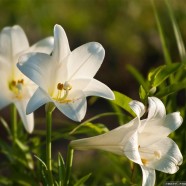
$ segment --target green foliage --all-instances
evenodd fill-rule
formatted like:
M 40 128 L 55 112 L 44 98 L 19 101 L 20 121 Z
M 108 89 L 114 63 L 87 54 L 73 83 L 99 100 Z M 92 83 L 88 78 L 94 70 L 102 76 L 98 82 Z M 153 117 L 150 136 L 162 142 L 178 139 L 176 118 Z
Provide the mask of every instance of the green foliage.
M 112 103 L 117 105 L 121 107 L 123 109 L 129 113 L 133 116 L 135 116 L 134 112 L 132 110 L 129 105 L 129 104 L 132 100 L 132 99 L 125 95 L 119 92 L 115 91 L 114 92 L 115 96 L 115 100 L 112 101 Z

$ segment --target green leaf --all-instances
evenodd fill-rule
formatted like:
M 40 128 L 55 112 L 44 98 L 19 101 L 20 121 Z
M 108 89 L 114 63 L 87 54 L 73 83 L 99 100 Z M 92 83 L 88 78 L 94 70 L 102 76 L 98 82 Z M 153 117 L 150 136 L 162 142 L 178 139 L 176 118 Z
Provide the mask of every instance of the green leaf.
M 182 65 L 181 63 L 173 63 L 173 64 L 161 66 L 151 72 L 149 76 L 150 83 L 152 87 L 156 87 L 158 86 L 164 81 L 171 75 L 177 71 Z
M 9 186 L 13 184 L 12 182 L 13 181 L 9 179 L 11 178 L 7 178 L 3 176 L 0 176 L 0 184 L 4 185 L 5 186 L 5 185 Z
M 100 118 L 105 117 L 116 115 L 118 115 L 118 113 L 110 112 L 106 113 L 102 113 L 95 116 L 87 120 L 80 124 L 76 127 L 70 132 L 69 133 L 68 135 L 72 135 L 73 134 L 79 129 L 85 125 L 87 124 L 85 123 L 91 122 L 95 120 Z
M 158 14 L 157 9 L 154 3 L 154 0 L 150 1 L 152 2 L 152 5 L 156 21 L 160 37 L 160 38 L 162 45 L 163 52 L 166 64 L 171 64 L 172 62 L 171 58 L 170 53 L 168 50 L 167 44 L 166 43 L 165 36 L 161 23 L 159 16 L 160 17 Z
M 136 116 L 135 114 L 130 107 L 129 104 L 132 100 L 132 99 L 125 95 L 119 92 L 115 91 L 114 92 L 115 96 L 115 100 L 114 100 L 111 102 L 119 106 L 128 112 L 133 116 L 135 117 Z
M 32 156 L 29 152 L 29 147 L 21 142 L 20 140 L 16 139 L 16 143 L 23 153 L 23 154 L 25 158 L 25 162 L 31 170 L 32 169 L 34 168 L 34 163 L 32 157 Z
M 186 88 L 186 80 L 180 83 L 176 83 L 169 86 L 165 87 L 165 89 L 161 89 L 156 95 L 157 97 L 161 98 L 168 95 L 172 94 L 179 91 L 180 90 Z
M 46 165 L 42 159 L 35 155 L 33 156 L 38 159 L 43 166 L 43 168 L 44 166 L 47 171 L 47 166 Z
M 65 165 L 63 158 L 61 154 L 62 153 L 58 153 L 58 164 L 59 178 L 59 186 L 62 186 L 64 182 L 65 172 L 66 172 Z
M 169 0 L 165 0 L 167 6 L 169 11 L 169 15 L 171 20 L 174 32 L 176 38 L 177 44 L 178 49 L 181 60 L 184 61 L 186 58 L 186 52 L 183 40 L 178 26 L 176 20 L 174 16 L 174 14 L 171 7 L 170 2 Z
M 34 155 L 34 157 L 38 159 L 41 164 L 41 168 L 42 182 L 44 186 L 48 186 L 49 181 L 47 177 L 48 177 L 47 170 L 47 166 L 44 161 L 40 158 L 38 156 Z
M 107 127 L 104 126 L 106 125 L 100 124 L 94 124 L 92 123 L 88 122 L 83 126 L 86 127 L 93 129 L 95 131 L 97 132 L 95 133 L 101 134 L 109 131 Z
M 89 174 L 83 177 L 77 181 L 74 185 L 75 186 L 83 186 L 84 184 L 88 179 L 91 175 L 91 173 L 89 173 Z
M 148 85 L 146 81 L 139 71 L 137 69 L 130 65 L 127 65 L 127 68 L 128 70 L 134 77 L 136 79 L 140 85 L 142 85 L 145 91 L 148 92 L 149 88 L 148 89 Z
M 143 87 L 143 86 L 140 85 L 139 91 L 139 95 L 141 100 L 145 101 L 148 95 L 146 93 Z
M 9 136 L 11 137 L 12 136 L 11 131 L 6 121 L 1 117 L 0 116 L 0 121 L 6 130 Z
M 160 66 L 154 69 L 151 69 L 149 73 L 148 74 L 148 80 L 150 83 L 151 84 L 152 84 L 154 80 L 156 77 L 156 76 L 161 70 L 164 66 L 165 65 L 161 66 Z

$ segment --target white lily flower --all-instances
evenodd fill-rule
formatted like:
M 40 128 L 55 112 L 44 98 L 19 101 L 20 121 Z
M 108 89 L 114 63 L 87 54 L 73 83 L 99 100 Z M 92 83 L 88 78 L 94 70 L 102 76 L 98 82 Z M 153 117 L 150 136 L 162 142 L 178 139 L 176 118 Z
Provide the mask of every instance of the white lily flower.
M 140 165 L 142 170 L 143 176 L 143 186 L 153 186 L 155 183 L 155 169 L 163 172 L 172 174 L 178 171 L 179 167 L 178 167 L 182 162 L 183 157 L 176 143 L 167 136 L 172 132 L 178 128 L 182 123 L 182 118 L 179 112 L 175 112 L 167 115 L 163 104 L 158 98 L 154 97 L 149 97 L 149 108 L 148 115 L 147 119 L 140 120 L 140 116 L 144 115 L 145 109 L 143 104 L 137 101 L 133 101 L 129 104 L 135 113 L 138 116 L 128 123 L 104 134 L 98 136 L 77 140 L 71 141 L 71 146 L 76 149 L 82 150 L 91 149 L 99 149 L 109 151 L 119 155 L 125 155 L 131 160 Z
M 77 48 L 71 52 L 69 46 L 68 40 L 65 32 L 63 28 L 59 25 L 55 25 L 54 30 L 54 49 L 51 55 L 41 53 L 37 53 L 27 54 L 21 57 L 18 64 L 18 68 L 28 77 L 40 87 L 38 88 L 29 102 L 27 108 L 27 114 L 31 113 L 38 108 L 43 105 L 47 103 L 51 102 L 64 114 L 71 119 L 76 121 L 80 121 L 84 118 L 86 111 L 87 104 L 86 99 L 87 96 L 98 96 L 103 97 L 109 99 L 114 99 L 114 95 L 112 91 L 104 84 L 93 78 L 96 73 L 102 64 L 105 53 L 103 48 L 100 43 L 93 42 L 85 44 Z
M 34 45 L 30 47 L 26 36 L 24 32 L 20 26 L 17 25 L 12 27 L 6 27 L 1 31 L 0 36 L 0 77 L 1 81 L 0 86 L 0 109 L 5 107 L 12 103 L 14 103 L 17 109 L 22 120 L 26 130 L 30 133 L 32 132 L 34 127 L 34 123 L 33 114 L 26 115 L 26 106 L 30 98 L 34 92 L 37 87 L 25 76 L 19 71 L 16 65 L 18 61 L 19 56 L 24 53 L 36 51 L 37 52 L 42 52 L 51 53 L 53 46 L 53 38 L 51 37 L 42 40 Z

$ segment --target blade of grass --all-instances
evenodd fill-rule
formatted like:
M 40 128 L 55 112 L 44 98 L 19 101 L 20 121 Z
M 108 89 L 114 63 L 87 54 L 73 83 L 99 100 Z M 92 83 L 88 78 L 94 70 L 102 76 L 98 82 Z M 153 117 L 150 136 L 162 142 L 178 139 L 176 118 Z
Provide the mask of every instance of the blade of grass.
M 138 82 L 141 86 L 142 85 L 146 93 L 148 93 L 149 89 L 147 83 L 143 77 L 138 70 L 131 65 L 127 65 L 127 69 L 134 77 Z
M 162 25 L 161 24 L 160 19 L 158 14 L 157 9 L 155 5 L 154 0 L 151 0 L 154 13 L 158 29 L 160 37 L 160 38 L 162 45 L 163 52 L 166 65 L 167 64 L 171 64 L 172 62 L 170 54 L 168 50 L 167 44 L 166 43 L 165 36 Z
M 165 0 L 165 2 L 167 6 L 169 13 L 170 18 L 172 23 L 173 28 L 176 40 L 179 53 L 181 59 L 183 62 L 186 58 L 186 52 L 184 44 L 179 28 L 177 23 L 172 9 L 170 4 L 170 0 L 168 1 L 169 0 Z

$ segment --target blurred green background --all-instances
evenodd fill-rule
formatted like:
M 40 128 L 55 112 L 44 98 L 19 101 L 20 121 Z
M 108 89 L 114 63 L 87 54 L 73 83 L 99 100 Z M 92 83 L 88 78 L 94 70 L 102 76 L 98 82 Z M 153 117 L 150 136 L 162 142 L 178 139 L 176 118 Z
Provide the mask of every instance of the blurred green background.
M 138 98 L 138 85 L 132 76 L 127 70 L 127 64 L 134 65 L 141 72 L 145 75 L 150 68 L 164 63 L 161 46 L 152 7 L 150 0 L 145 0 L 141 1 L 137 0 L 38 0 L 0 0 L 0 29 L 6 26 L 11 26 L 18 23 L 25 31 L 31 44 L 32 44 L 45 37 L 53 34 L 53 27 L 55 24 L 59 24 L 63 26 L 67 34 L 71 48 L 71 50 L 85 43 L 92 41 L 100 42 L 106 50 L 106 56 L 103 64 L 95 77 L 105 83 L 115 90 L 121 91 L 133 98 Z M 173 59 L 177 61 L 179 60 L 173 32 L 166 6 L 164 1 L 154 1 L 160 14 L 164 30 L 166 34 L 168 43 Z M 171 3 L 177 20 L 184 39 L 186 38 L 186 12 L 185 14 L 186 4 L 184 0 L 172 0 Z

